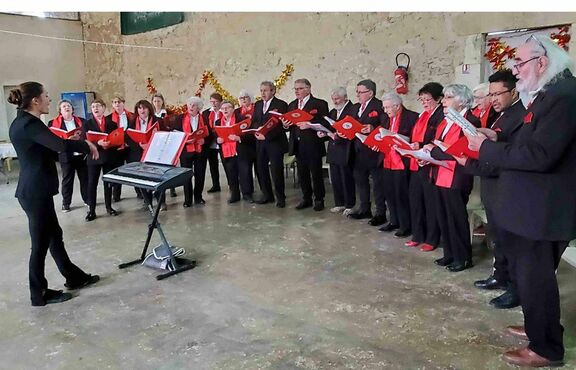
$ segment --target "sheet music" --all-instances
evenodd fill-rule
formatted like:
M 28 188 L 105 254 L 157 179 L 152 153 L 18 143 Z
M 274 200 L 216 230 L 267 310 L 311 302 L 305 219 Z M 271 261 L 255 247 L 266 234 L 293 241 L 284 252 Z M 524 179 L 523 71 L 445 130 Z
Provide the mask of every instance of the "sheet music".
M 309 125 L 312 130 L 328 133 L 332 133 L 332 131 L 320 124 L 310 123 Z
M 388 136 L 392 136 L 398 139 L 403 142 L 407 145 L 410 146 L 409 137 L 402 135 L 398 133 L 395 133 L 391 131 L 384 128 L 379 128 L 381 137 Z
M 460 127 L 467 134 L 471 136 L 477 136 L 478 134 L 476 127 L 458 112 L 452 108 L 448 108 L 448 111 L 446 115 L 446 118 L 452 121 Z
M 411 156 L 417 159 L 437 165 L 449 168 L 448 164 L 443 161 L 440 161 L 433 158 L 428 151 L 424 150 L 423 148 L 418 150 L 405 150 L 396 147 L 395 150 L 403 156 Z
M 327 116 L 324 116 L 324 118 L 332 127 L 336 122 L 336 121 Z
M 447 147 L 446 147 L 444 143 L 438 140 L 433 140 L 433 144 L 435 144 L 437 146 L 444 152 L 449 148 Z
M 171 132 L 166 132 L 156 131 L 151 140 L 143 162 L 148 162 L 168 165 L 172 165 L 173 162 L 181 147 L 183 142 L 187 138 L 187 133 L 175 131 Z

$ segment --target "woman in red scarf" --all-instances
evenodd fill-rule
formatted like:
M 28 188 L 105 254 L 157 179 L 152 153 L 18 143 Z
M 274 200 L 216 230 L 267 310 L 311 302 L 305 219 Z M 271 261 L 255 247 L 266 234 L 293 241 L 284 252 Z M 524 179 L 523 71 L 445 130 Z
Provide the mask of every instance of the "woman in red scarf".
M 239 180 L 243 199 L 252 203 L 253 199 L 254 186 L 253 175 L 256 164 L 257 151 L 256 150 L 256 139 L 254 135 L 250 133 L 241 136 L 241 140 L 237 144 Z M 250 127 L 254 111 L 253 95 L 245 90 L 240 90 L 239 99 L 240 106 L 233 112 L 237 123 L 247 119 L 249 120 L 247 129 Z
M 120 96 L 115 96 L 112 101 L 112 113 L 107 118 L 116 124 L 117 127 L 122 127 L 125 131 L 128 127 L 128 123 L 134 119 L 134 113 L 130 112 L 125 109 L 125 99 Z M 117 162 L 115 167 L 118 167 L 126 163 L 129 155 L 129 150 L 122 146 L 118 150 L 116 158 Z M 113 191 L 113 198 L 114 202 L 119 202 L 121 199 L 121 185 L 119 184 L 112 185 Z
M 230 135 L 227 137 L 218 137 L 216 142 L 220 145 L 221 155 L 231 195 L 227 202 L 231 204 L 240 201 L 240 188 L 239 177 L 238 160 L 237 143 L 241 140 L 240 136 L 234 135 Z M 224 126 L 232 126 L 236 124 L 236 117 L 234 114 L 234 103 L 228 100 L 224 100 L 221 105 L 220 110 L 222 114 L 220 118 L 214 123 L 215 127 Z

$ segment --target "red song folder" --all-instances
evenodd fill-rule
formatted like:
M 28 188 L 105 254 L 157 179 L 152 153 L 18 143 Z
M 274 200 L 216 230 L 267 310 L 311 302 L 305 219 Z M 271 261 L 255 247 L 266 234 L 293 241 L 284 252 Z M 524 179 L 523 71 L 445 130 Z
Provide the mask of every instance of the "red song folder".
M 456 142 L 446 149 L 446 153 L 454 156 L 461 157 L 463 156 L 475 159 L 477 160 L 479 157 L 479 152 L 470 150 L 468 147 L 469 144 L 466 136 L 461 136 Z
M 242 134 L 241 124 L 239 123 L 240 124 L 235 124 L 231 126 L 215 126 L 214 129 L 218 137 L 222 138 L 225 142 L 229 142 L 233 141 L 229 139 L 229 136 L 232 135 L 241 136 Z
M 378 151 L 386 154 L 390 152 L 393 146 L 396 146 L 401 149 L 408 150 L 412 150 L 408 142 L 392 133 L 388 135 L 384 134 L 387 130 L 377 128 L 371 132 L 368 136 L 364 137 L 361 133 L 356 135 L 363 143 L 370 148 L 374 147 L 374 146 L 378 148 Z
M 195 142 L 201 139 L 203 139 L 207 137 L 209 133 L 207 128 L 205 127 L 203 128 L 199 128 L 195 131 L 191 133 L 189 133 L 187 138 L 186 143 L 190 144 Z
M 354 139 L 356 133 L 360 133 L 363 127 L 361 123 L 352 117 L 348 115 L 342 119 L 338 121 L 333 124 L 333 128 L 336 129 L 339 134 L 350 140 Z
M 254 133 L 252 134 L 258 133 L 264 136 L 266 136 L 270 131 L 271 130 L 279 124 L 279 120 L 275 117 L 270 117 L 266 123 L 257 129 L 251 129 L 243 130 L 243 133 Z
M 307 112 L 300 109 L 297 109 L 280 115 L 281 118 L 288 121 L 292 124 L 296 124 L 301 122 L 305 122 L 309 121 L 314 118 L 314 116 Z M 270 113 L 278 115 L 278 113 L 274 112 L 268 112 Z
M 153 133 L 157 130 L 158 130 L 158 125 L 159 124 L 155 123 L 145 132 L 139 131 L 135 129 L 131 129 L 131 128 L 126 130 L 126 133 L 134 142 L 139 143 L 145 144 L 149 142 L 151 138 Z
M 76 128 L 72 130 L 68 131 L 61 129 L 53 127 L 49 127 L 50 131 L 59 137 L 63 139 L 68 139 L 72 136 L 76 134 L 76 132 L 82 131 L 81 130 L 81 128 Z
M 87 140 L 96 143 L 101 140 L 109 141 L 110 146 L 120 146 L 124 144 L 124 131 L 121 127 L 116 129 L 108 134 L 100 132 L 92 131 L 88 131 L 86 135 Z

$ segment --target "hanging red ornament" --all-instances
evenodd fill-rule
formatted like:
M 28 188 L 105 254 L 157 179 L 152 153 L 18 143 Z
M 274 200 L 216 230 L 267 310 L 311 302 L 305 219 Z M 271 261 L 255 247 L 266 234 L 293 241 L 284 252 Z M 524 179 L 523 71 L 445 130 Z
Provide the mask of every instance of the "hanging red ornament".
M 558 27 L 558 33 L 552 33 L 549 37 L 567 52 L 569 48 L 568 45 L 571 38 L 571 36 L 569 32 L 570 31 L 570 27 L 571 26 L 568 25 L 564 26 Z

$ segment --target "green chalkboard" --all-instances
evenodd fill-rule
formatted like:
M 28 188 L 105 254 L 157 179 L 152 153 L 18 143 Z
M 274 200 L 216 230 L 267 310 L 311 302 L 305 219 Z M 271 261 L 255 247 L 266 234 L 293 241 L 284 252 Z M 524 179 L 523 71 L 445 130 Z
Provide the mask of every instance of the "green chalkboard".
M 184 12 L 121 12 L 121 35 L 130 35 L 149 31 L 162 28 L 183 22 L 184 18 Z

